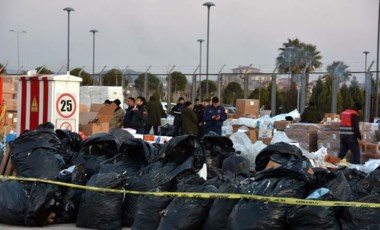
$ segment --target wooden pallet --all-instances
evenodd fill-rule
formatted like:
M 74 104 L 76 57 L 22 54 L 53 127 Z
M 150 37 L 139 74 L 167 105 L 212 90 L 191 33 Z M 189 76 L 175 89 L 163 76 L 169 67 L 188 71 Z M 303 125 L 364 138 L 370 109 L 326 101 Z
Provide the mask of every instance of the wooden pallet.
M 3 156 L 3 158 L 0 164 L 0 175 L 9 176 L 14 174 L 13 166 L 11 161 L 10 156 L 9 146 L 6 146 L 6 148 L 5 152 Z

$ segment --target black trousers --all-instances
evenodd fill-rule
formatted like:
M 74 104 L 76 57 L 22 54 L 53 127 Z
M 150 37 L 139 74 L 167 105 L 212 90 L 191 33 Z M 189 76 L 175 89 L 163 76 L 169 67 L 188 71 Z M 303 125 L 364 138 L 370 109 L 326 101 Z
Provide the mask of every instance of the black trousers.
M 159 135 L 158 128 L 158 126 L 153 125 L 146 125 L 145 130 L 145 134 L 149 134 L 150 131 L 152 127 L 153 126 L 154 131 L 154 135 Z
M 340 151 L 338 155 L 339 158 L 344 158 L 348 150 L 350 150 L 352 154 L 352 156 L 350 160 L 350 163 L 355 164 L 360 164 L 360 149 L 359 144 L 357 138 L 353 135 L 347 134 L 343 134 L 345 135 L 340 135 Z

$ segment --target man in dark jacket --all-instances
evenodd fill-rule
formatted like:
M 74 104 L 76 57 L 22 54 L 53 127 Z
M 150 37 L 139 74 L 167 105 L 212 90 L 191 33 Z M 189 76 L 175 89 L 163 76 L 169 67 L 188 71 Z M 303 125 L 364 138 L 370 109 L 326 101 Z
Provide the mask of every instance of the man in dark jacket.
M 196 114 L 198 119 L 198 136 L 201 138 L 203 135 L 203 115 L 205 110 L 205 106 L 202 104 L 200 102 L 199 98 L 196 98 L 195 100 L 195 104 L 193 108 L 193 110 Z
M 181 135 L 182 119 L 181 113 L 184 108 L 185 108 L 184 103 L 185 102 L 183 97 L 179 97 L 178 102 L 173 108 L 172 107 L 171 113 L 175 118 L 173 124 L 174 122 L 174 130 L 173 137 L 180 135 Z
M 132 108 L 130 105 L 134 99 L 132 98 L 128 98 L 128 106 L 124 120 L 123 125 L 124 128 L 130 128 L 135 129 L 137 134 L 144 134 L 145 130 L 145 126 L 148 114 L 144 104 L 145 102 L 145 98 L 140 96 L 139 96 L 135 102 L 135 104 Z
M 198 118 L 196 114 L 192 109 L 192 103 L 189 101 L 188 101 L 184 103 L 185 108 L 183 109 L 181 114 L 182 118 L 182 132 L 183 134 L 196 135 L 194 136 L 198 135 Z
M 309 104 L 307 108 L 305 108 L 305 109 L 301 116 L 301 122 L 315 123 L 319 123 L 322 119 L 322 116 L 320 112 L 316 107 L 313 102 L 309 102 Z
M 360 164 L 360 149 L 359 145 L 358 140 L 361 140 L 361 136 L 359 128 L 359 112 L 362 108 L 361 104 L 357 102 L 352 109 L 348 109 L 342 112 L 340 116 L 341 121 L 340 130 L 340 151 L 338 155 L 339 158 L 342 159 L 345 157 L 347 151 L 350 150 L 352 154 L 350 161 L 350 163 L 355 164 Z
M 162 105 L 158 99 L 153 96 L 151 96 L 149 101 L 146 106 L 146 107 L 148 114 L 147 122 L 146 123 L 145 134 L 149 134 L 150 131 L 153 125 L 154 133 L 154 135 L 159 135 L 158 128 L 161 124 L 161 119 L 162 117 L 166 117 L 166 114 L 164 110 L 163 109 Z
M 223 122 L 227 119 L 227 115 L 225 111 L 224 107 L 220 106 L 218 97 L 213 97 L 211 106 L 206 107 L 206 109 L 204 113 L 203 119 L 205 123 L 205 134 L 206 134 L 211 131 L 217 134 L 221 135 L 221 127 L 223 126 Z

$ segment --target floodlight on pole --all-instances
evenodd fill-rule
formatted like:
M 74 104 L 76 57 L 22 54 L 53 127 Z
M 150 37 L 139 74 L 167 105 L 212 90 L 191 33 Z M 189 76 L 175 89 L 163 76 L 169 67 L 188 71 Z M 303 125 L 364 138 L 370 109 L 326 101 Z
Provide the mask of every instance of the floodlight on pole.
M 11 31 L 10 29 L 10 32 L 15 33 L 17 36 L 17 70 L 21 69 L 20 68 L 20 56 L 19 41 L 19 34 L 23 33 L 27 33 L 26 32 L 25 30 L 21 31 L 17 31 L 12 29 Z
M 208 80 L 209 62 L 209 36 L 210 18 L 210 8 L 213 6 L 215 6 L 215 4 L 211 2 L 207 2 L 202 5 L 205 6 L 206 6 L 208 10 L 207 19 L 207 40 L 206 63 L 206 95 L 207 99 L 209 95 L 209 85 Z
M 67 72 L 71 71 L 70 70 L 70 12 L 73 11 L 74 11 L 74 9 L 70 7 L 67 7 L 63 9 L 63 11 L 67 11 L 68 15 L 68 37 L 67 54 Z

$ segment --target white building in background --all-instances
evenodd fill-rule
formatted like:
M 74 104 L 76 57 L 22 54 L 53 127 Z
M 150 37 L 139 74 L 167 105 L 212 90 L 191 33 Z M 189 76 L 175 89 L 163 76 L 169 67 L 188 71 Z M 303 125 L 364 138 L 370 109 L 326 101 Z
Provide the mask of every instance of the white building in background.
M 240 66 L 237 68 L 232 69 L 232 74 L 224 75 L 222 80 L 223 88 L 224 88 L 231 82 L 238 82 L 241 86 L 243 90 L 244 88 L 244 73 L 248 72 L 247 73 L 249 77 L 248 84 L 248 89 L 250 92 L 259 87 L 265 87 L 269 85 L 271 81 L 271 75 L 260 73 L 260 69 L 252 67 L 244 66 Z

